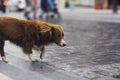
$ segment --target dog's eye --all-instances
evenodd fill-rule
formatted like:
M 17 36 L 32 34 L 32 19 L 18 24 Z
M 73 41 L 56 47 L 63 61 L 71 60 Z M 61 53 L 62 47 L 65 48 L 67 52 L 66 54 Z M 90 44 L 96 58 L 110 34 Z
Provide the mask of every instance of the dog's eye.
M 64 36 L 63 32 L 62 35 L 63 36 Z
M 62 36 L 60 35 L 59 33 L 58 37 Z

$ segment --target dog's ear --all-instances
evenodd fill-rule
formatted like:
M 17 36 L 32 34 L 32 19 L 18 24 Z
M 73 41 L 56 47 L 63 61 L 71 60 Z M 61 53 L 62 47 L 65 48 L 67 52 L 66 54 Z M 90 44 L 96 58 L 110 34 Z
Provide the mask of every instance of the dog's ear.
M 44 29 L 38 33 L 41 35 L 39 36 L 45 39 L 46 41 L 46 39 L 49 40 L 50 40 L 52 36 L 52 32 L 50 28 L 46 29 Z
M 56 30 L 55 27 L 52 27 L 51 29 L 51 33 L 52 37 L 51 40 L 54 41 L 55 39 Z
M 52 34 L 54 35 L 55 33 L 55 28 L 53 26 L 51 29 Z

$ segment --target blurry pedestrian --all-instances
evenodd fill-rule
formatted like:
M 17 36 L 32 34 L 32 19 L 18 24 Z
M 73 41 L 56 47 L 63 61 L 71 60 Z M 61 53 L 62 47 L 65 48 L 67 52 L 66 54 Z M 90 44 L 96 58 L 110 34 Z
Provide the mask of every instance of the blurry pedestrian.
M 56 0 L 48 0 L 48 2 L 50 9 L 53 13 L 51 16 L 51 18 L 54 18 L 55 16 L 56 14 L 59 19 L 61 16 L 58 10 L 57 5 L 55 1 Z
M 49 12 L 48 5 L 48 0 L 41 0 L 40 5 L 40 7 L 42 11 L 40 15 L 40 18 L 43 18 L 45 15 L 46 20 L 48 17 L 48 10 Z
M 25 0 L 18 0 L 18 10 L 19 12 L 24 11 L 25 7 L 26 7 L 26 3 Z
M 6 6 L 8 5 L 8 1 L 6 0 L 1 0 L 1 3 L 0 8 L 4 14 L 6 11 Z
M 30 12 L 31 14 L 32 8 L 32 0 L 25 0 L 26 2 L 26 6 L 24 15 L 26 19 L 30 20 L 31 18 L 29 16 Z
M 69 8 L 69 0 L 66 0 L 65 3 L 65 8 Z
M 74 0 L 69 0 L 69 5 L 70 9 L 74 9 L 75 8 L 74 4 Z
M 37 0 L 33 0 L 33 9 L 32 7 L 33 15 L 33 19 L 37 19 Z
M 113 12 L 116 13 L 117 13 L 118 9 L 118 0 L 112 0 L 112 4 Z

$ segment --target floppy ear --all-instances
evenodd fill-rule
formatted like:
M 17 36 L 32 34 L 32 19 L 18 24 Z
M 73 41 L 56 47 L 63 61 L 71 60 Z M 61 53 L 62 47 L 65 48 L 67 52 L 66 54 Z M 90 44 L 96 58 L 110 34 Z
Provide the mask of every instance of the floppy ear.
M 40 32 L 40 36 L 46 40 L 51 40 L 52 36 L 52 31 L 49 27 L 49 29 L 45 29 L 41 31 Z
M 52 33 L 52 35 L 55 35 L 55 28 L 53 26 L 51 29 Z
M 55 36 L 56 32 L 55 27 L 53 27 L 52 26 L 51 31 L 52 35 L 51 33 L 52 37 L 51 40 L 54 41 L 55 40 Z

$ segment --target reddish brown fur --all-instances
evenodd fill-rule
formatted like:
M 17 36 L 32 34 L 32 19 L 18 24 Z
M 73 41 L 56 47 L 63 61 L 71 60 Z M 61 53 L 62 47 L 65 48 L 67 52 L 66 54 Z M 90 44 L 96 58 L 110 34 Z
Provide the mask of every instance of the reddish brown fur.
M 5 56 L 3 48 L 4 48 L 4 42 L 5 40 L 9 40 L 10 41 L 18 46 L 20 46 L 26 54 L 30 54 L 32 53 L 32 49 L 34 46 L 34 45 L 38 47 L 40 47 L 42 45 L 46 45 L 50 43 L 55 43 L 59 45 L 60 45 L 60 41 L 63 37 L 64 35 L 63 30 L 59 25 L 55 25 L 45 22 L 36 21 L 22 20 L 14 18 L 8 17 L 0 17 L 0 50 L 1 56 Z

